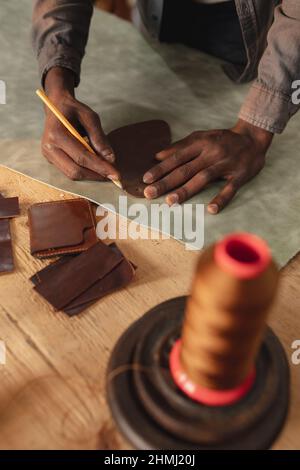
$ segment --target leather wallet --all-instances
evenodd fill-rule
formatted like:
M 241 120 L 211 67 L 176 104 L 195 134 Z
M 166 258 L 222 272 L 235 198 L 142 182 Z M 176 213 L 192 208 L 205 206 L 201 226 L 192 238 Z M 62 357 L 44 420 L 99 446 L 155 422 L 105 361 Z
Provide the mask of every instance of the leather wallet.
M 109 272 L 81 294 L 69 302 L 63 309 L 64 312 L 70 316 L 73 316 L 80 313 L 88 307 L 106 295 L 129 284 L 134 276 L 135 268 L 123 255 L 117 246 L 113 243 L 103 251 L 110 254 L 113 251 L 121 257 L 121 261 Z M 68 264 L 71 258 L 64 256 L 35 274 L 30 280 L 32 281 L 35 286 L 42 283 L 47 284 L 51 278 L 59 276 L 62 266 Z M 76 257 L 81 255 L 72 255 Z M 47 293 L 48 301 L 49 297 Z
M 0 273 L 9 272 L 13 271 L 14 267 L 14 261 L 13 256 L 12 243 L 10 229 L 10 224 L 8 219 L 1 219 L 0 222 Z M 6 199 L 0 194 L 0 200 L 1 202 Z
M 28 212 L 30 235 L 30 246 L 31 254 L 39 258 L 46 258 L 66 254 L 79 253 L 85 251 L 97 242 L 97 238 L 94 219 L 90 202 L 85 199 L 69 199 L 71 200 L 55 201 L 35 204 L 30 207 Z

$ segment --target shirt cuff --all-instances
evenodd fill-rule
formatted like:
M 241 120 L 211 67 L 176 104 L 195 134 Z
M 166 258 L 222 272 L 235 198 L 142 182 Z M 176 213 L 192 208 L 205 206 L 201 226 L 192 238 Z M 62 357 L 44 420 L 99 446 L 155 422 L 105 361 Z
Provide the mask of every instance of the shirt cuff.
M 299 108 L 300 107 L 292 103 L 291 99 L 292 91 L 290 96 L 278 91 L 270 89 L 260 82 L 256 80 L 251 87 L 249 92 L 239 112 L 239 118 L 261 128 L 273 133 L 281 133 L 286 126 L 290 118 L 296 113 Z
M 75 50 L 64 45 L 65 46 L 45 46 L 39 53 L 38 57 L 39 71 L 41 79 L 42 86 L 44 86 L 45 78 L 49 70 L 54 67 L 61 67 L 66 68 L 74 72 L 75 78 L 75 87 L 78 86 L 80 81 L 81 63 L 82 58 Z

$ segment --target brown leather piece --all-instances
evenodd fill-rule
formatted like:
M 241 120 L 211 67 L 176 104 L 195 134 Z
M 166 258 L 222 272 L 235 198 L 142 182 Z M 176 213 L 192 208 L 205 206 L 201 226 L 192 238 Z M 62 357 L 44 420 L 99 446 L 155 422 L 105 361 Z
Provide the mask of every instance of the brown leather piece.
M 123 260 L 123 256 L 120 252 L 116 252 L 101 242 L 98 243 L 79 255 L 70 259 L 69 262 L 60 264 L 59 269 L 47 273 L 47 281 L 43 281 L 34 287 L 37 292 L 41 295 L 58 310 L 63 309 L 70 304 L 73 300 L 77 298 L 98 281 L 102 279 L 116 267 Z
M 66 264 L 73 258 L 77 257 L 79 255 L 77 254 L 73 254 L 69 255 L 63 256 L 42 269 L 34 274 L 30 279 L 31 282 L 35 285 L 37 285 L 43 282 L 47 282 L 51 277 L 56 275 L 59 271 L 60 267 Z
M 0 273 L 13 271 L 14 267 L 14 262 L 13 258 L 12 245 L 9 220 L 5 219 L 0 220 Z
M 4 198 L 3 196 L 0 200 L 0 219 L 5 219 L 14 217 L 19 215 L 20 214 L 19 201 L 18 197 Z
M 14 270 L 14 261 L 13 256 L 12 243 L 10 229 L 10 224 L 8 219 L 1 219 L 0 222 L 0 273 L 10 272 Z M 0 193 L 0 201 L 5 199 Z
M 132 264 L 124 257 L 121 262 L 110 272 L 102 279 L 95 284 L 67 306 L 64 310 L 69 316 L 75 315 L 102 298 L 102 297 L 126 286 L 131 282 L 135 274 L 135 270 Z
M 113 131 L 108 134 L 108 138 L 116 156 L 116 166 L 120 173 L 121 177 L 121 182 L 125 191 L 133 196 L 143 198 L 146 185 L 143 182 L 143 176 L 147 170 L 159 163 L 155 158 L 156 153 L 168 147 L 171 143 L 171 133 L 169 125 L 165 121 L 159 120 L 151 120 L 122 127 Z
M 124 257 L 119 249 L 115 244 L 111 244 L 109 248 L 122 256 L 121 262 L 107 274 L 84 292 L 73 300 L 62 310 L 70 316 L 78 314 L 97 301 L 106 295 L 129 284 L 133 278 L 135 270 L 132 264 Z M 65 256 L 59 259 L 34 275 L 30 280 L 36 285 L 40 283 L 47 283 L 48 279 L 59 274 L 61 267 L 70 262 L 70 257 Z
M 90 202 L 84 199 L 69 199 L 71 200 L 55 201 L 35 204 L 30 207 L 28 212 L 30 233 L 30 240 L 31 254 L 39 258 L 46 258 L 66 254 L 79 253 L 86 250 L 97 242 L 97 237 L 95 227 L 95 223 Z

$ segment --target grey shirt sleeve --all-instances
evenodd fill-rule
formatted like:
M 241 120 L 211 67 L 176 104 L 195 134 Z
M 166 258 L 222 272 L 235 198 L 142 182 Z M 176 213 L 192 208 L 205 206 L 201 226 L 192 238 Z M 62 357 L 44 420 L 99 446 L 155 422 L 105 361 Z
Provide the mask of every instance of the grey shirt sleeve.
M 254 125 L 275 133 L 281 133 L 284 129 L 290 118 L 298 111 L 300 106 L 292 101 L 292 97 L 294 90 L 292 87 L 294 82 L 300 78 L 300 0 L 282 0 L 281 4 L 275 8 L 274 22 L 270 28 L 267 39 L 268 43 L 267 47 L 260 61 L 258 69 L 258 76 L 251 87 L 248 95 L 239 113 L 240 118 Z
M 32 38 L 33 46 L 37 56 L 42 84 L 48 71 L 55 66 L 59 66 L 67 68 L 73 71 L 76 77 L 75 82 L 76 86 L 79 85 L 81 64 L 88 38 L 90 23 L 93 11 L 93 0 L 34 0 L 32 26 Z

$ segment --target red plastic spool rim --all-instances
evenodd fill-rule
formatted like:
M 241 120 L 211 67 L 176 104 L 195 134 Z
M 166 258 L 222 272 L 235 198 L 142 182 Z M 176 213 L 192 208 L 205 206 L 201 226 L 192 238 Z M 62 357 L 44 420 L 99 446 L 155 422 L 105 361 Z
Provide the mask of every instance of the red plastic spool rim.
M 254 369 L 249 375 L 243 383 L 234 389 L 218 390 L 209 389 L 193 383 L 182 369 L 180 359 L 180 353 L 181 341 L 179 338 L 175 343 L 170 353 L 169 362 L 171 374 L 176 384 L 187 396 L 193 400 L 208 406 L 226 406 L 234 404 L 246 395 L 252 387 L 254 383 L 256 374 Z
M 215 245 L 214 254 L 214 258 L 217 265 L 223 270 L 240 279 L 250 279 L 259 276 L 268 266 L 271 261 L 271 254 L 266 242 L 254 234 L 246 233 L 237 233 L 227 236 Z

